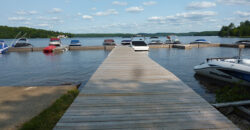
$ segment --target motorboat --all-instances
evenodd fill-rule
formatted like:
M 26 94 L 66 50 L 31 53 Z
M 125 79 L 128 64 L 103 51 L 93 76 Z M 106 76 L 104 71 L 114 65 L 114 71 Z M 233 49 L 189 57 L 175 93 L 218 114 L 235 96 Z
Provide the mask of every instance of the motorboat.
M 69 46 L 81 46 L 81 44 L 79 40 L 71 40 L 71 42 Z
M 148 51 L 149 49 L 148 45 L 144 42 L 146 41 L 132 41 L 131 43 L 131 47 L 136 51 Z
M 250 46 L 250 40 L 239 40 L 241 41 L 237 41 L 236 44 L 241 45 L 245 45 Z
M 6 53 L 8 51 L 8 47 L 9 48 L 7 44 L 4 44 L 6 43 L 2 40 L 0 40 L 0 54 Z
M 20 38 L 18 39 L 17 39 L 16 43 L 11 46 L 13 47 L 32 47 L 32 46 L 29 42 L 27 38 Z
M 112 39 L 105 39 L 103 43 L 104 46 L 111 45 L 116 45 L 114 40 Z
M 121 43 L 123 45 L 130 45 L 131 41 L 132 40 L 122 40 Z
M 159 41 L 159 37 L 153 36 L 155 37 L 150 37 L 151 41 L 150 40 L 149 45 L 159 45 L 164 44 L 160 39 Z
M 165 44 L 181 44 L 181 43 L 177 37 L 178 36 L 172 35 L 168 36 L 167 37 L 167 41 L 166 39 Z
M 208 58 L 207 60 L 199 65 L 195 66 L 194 69 L 196 73 L 201 75 L 227 82 L 232 83 L 241 83 L 239 84 L 250 86 L 250 59 L 231 58 Z
M 45 53 L 52 53 L 56 47 L 57 46 L 51 45 L 48 46 L 43 49 L 44 54 Z
M 210 44 L 210 42 L 204 39 L 198 39 L 194 41 L 189 44 Z
M 61 46 L 61 40 L 58 38 L 50 38 L 50 40 L 49 47 L 51 45 L 59 47 Z
M 147 45 L 160 45 L 165 44 L 160 40 L 151 40 L 149 44 Z
M 149 47 L 146 43 L 145 40 L 145 36 L 142 40 L 142 38 L 137 39 L 132 37 L 132 40 L 130 41 L 132 41 L 130 45 L 134 50 L 135 51 L 149 51 Z

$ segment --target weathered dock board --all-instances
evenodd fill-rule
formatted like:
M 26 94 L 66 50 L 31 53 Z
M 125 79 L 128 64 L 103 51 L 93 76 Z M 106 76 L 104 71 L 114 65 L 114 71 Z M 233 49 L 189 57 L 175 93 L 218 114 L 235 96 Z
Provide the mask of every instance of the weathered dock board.
M 107 58 L 93 75 L 89 81 L 81 91 L 79 95 L 56 125 L 54 129 L 170 129 L 168 130 L 177 129 L 237 129 L 236 126 L 207 102 L 203 99 L 174 75 L 149 58 L 146 52 L 134 52 L 131 48 L 119 46 L 112 50 L 112 51 Z

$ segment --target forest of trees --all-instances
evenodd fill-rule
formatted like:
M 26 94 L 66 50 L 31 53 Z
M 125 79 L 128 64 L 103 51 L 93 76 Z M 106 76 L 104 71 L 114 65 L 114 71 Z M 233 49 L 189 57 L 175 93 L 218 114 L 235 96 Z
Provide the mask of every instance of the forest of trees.
M 70 37 L 73 35 L 69 33 L 56 32 L 54 31 L 49 31 L 41 29 L 36 29 L 25 27 L 12 27 L 4 26 L 0 26 L 0 38 L 15 38 L 17 34 L 21 32 L 20 36 L 21 35 L 28 34 L 24 37 L 31 38 L 46 38 L 55 37 L 59 35 L 68 35 L 66 36 Z
M 219 31 L 208 31 L 198 32 L 178 33 L 164 33 L 166 32 L 160 33 L 140 33 L 136 34 L 128 33 L 86 33 L 78 34 L 66 33 L 54 31 L 45 30 L 41 29 L 37 29 L 25 27 L 16 27 L 0 26 L 0 38 L 15 38 L 16 35 L 21 32 L 22 34 L 20 35 L 27 34 L 26 37 L 29 38 L 46 38 L 55 37 L 59 35 L 66 35 L 69 37 L 130 37 L 135 35 L 154 36 L 165 36 L 169 35 L 186 36 L 218 36 L 218 35 L 223 37 L 228 36 L 240 36 L 238 37 L 250 36 L 250 22 L 248 21 L 244 21 L 246 22 L 241 22 L 240 26 L 236 27 L 232 22 L 229 26 L 223 26 L 221 30 Z
M 229 26 L 223 26 L 220 31 L 219 34 L 219 36 L 224 37 L 234 36 L 237 37 L 250 37 L 250 21 L 246 20 L 248 21 L 243 22 L 242 21 L 238 27 L 237 27 L 232 23 L 229 24 Z

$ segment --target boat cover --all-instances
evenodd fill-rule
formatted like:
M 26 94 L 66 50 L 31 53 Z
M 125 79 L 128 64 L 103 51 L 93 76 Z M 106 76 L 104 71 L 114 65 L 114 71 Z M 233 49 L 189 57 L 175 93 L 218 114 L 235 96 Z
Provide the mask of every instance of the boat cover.
M 80 42 L 79 40 L 71 40 L 71 44 L 81 43 Z

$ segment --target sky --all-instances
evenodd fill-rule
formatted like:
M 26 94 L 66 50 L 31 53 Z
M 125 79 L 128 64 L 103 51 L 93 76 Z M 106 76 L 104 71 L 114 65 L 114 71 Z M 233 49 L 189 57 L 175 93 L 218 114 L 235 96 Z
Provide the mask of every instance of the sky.
M 214 31 L 219 30 L 223 25 L 227 25 L 232 22 L 238 25 L 243 21 L 250 20 L 250 0 L 169 0 L 1 0 L 0 3 L 1 6 L 0 11 L 0 25 L 5 25 L 15 27 L 23 26 L 28 27 L 50 30 L 74 33 L 143 33 L 172 32 L 178 33 L 181 32 L 206 31 Z

